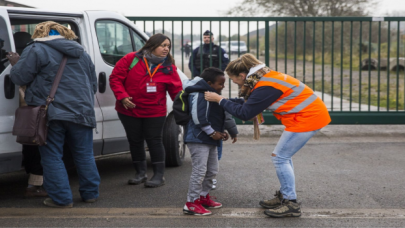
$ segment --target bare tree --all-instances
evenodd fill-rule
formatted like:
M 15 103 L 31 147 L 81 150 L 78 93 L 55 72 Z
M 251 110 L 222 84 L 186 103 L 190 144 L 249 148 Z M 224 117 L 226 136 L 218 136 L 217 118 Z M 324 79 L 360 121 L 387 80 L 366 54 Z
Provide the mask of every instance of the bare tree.
M 239 16 L 314 16 L 312 17 L 321 16 L 364 16 L 369 14 L 368 9 L 372 6 L 376 7 L 376 3 L 375 0 L 244 0 L 240 5 L 230 9 L 227 13 L 228 15 Z

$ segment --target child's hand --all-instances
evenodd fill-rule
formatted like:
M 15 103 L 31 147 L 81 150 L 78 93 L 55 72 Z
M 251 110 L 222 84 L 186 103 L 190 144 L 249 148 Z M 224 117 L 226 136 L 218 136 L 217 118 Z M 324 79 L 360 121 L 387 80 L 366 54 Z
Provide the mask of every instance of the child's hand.
M 223 141 L 227 141 L 229 138 L 229 134 L 225 132 L 223 133 L 222 134 L 223 138 L 222 139 Z
M 209 136 L 213 138 L 212 139 L 216 141 L 219 140 L 223 139 L 223 137 L 222 133 L 218 132 L 216 132 L 211 136 Z
M 231 136 L 232 141 L 233 139 L 232 143 L 238 142 L 237 141 L 237 136 Z

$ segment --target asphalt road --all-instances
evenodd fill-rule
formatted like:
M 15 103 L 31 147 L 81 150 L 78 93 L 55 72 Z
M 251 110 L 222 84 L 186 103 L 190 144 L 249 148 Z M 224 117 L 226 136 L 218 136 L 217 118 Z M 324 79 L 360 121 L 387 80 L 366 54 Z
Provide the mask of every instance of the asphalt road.
M 42 206 L 43 199 L 23 199 L 22 195 L 27 182 L 27 177 L 23 171 L 0 175 L 0 226 L 104 226 L 117 227 L 121 226 L 176 227 L 266 227 L 276 226 L 297 227 L 328 227 L 332 226 L 359 227 L 405 227 L 404 180 L 405 172 L 404 137 L 333 137 L 321 134 L 309 142 L 294 158 L 297 186 L 298 199 L 302 204 L 303 215 L 299 218 L 272 219 L 265 216 L 258 203 L 262 199 L 271 198 L 279 186 L 275 172 L 270 159 L 270 155 L 277 141 L 278 137 L 264 137 L 258 141 L 254 141 L 249 137 L 242 138 L 235 144 L 226 143 L 218 177 L 218 189 L 211 193 L 225 206 L 221 209 L 213 209 L 213 216 L 191 216 L 181 214 L 185 202 L 191 167 L 190 157 L 188 153 L 182 167 L 168 168 L 166 174 L 166 186 L 154 189 L 148 189 L 141 186 L 130 186 L 125 183 L 134 173 L 129 155 L 125 154 L 96 160 L 102 180 L 100 188 L 100 198 L 96 203 L 88 204 L 81 202 L 78 192 L 78 178 L 74 169 L 69 171 L 71 185 L 74 196 L 74 209 L 53 209 Z M 147 174 L 152 177 L 152 171 L 150 167 Z

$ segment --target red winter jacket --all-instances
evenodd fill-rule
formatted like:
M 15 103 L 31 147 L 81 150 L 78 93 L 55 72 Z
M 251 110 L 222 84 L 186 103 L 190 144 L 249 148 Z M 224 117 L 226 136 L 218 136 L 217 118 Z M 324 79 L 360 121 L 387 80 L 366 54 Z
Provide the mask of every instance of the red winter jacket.
M 137 53 L 133 52 L 126 55 L 116 63 L 116 64 L 109 79 L 111 88 L 117 100 L 116 103 L 116 109 L 119 113 L 130 116 L 141 118 L 161 117 L 166 115 L 167 111 L 166 102 L 166 92 L 168 92 L 172 100 L 174 99 L 178 92 L 182 91 L 182 83 L 178 74 L 176 66 L 165 61 L 159 68 L 153 77 L 153 81 L 157 86 L 157 92 L 153 93 L 146 93 L 146 83 L 150 81 L 150 77 L 142 56 Z M 125 108 L 120 101 L 128 96 L 133 98 L 132 102 L 137 106 L 132 109 L 125 109 Z M 139 58 L 139 62 L 129 71 L 129 68 L 135 56 Z M 150 71 L 153 73 L 154 69 Z

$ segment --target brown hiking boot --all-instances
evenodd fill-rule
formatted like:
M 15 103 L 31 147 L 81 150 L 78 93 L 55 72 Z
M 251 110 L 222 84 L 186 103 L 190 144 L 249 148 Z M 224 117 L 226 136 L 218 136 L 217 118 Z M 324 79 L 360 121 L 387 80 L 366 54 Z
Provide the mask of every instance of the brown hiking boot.
M 31 187 L 27 187 L 24 196 L 25 198 L 36 197 L 44 197 L 48 196 L 47 192 L 45 190 L 42 186 L 35 186 Z
M 259 202 L 260 206 L 261 206 L 268 209 L 272 209 L 277 207 L 280 206 L 283 199 L 283 196 L 280 191 L 276 191 L 275 198 L 274 198 L 270 200 L 263 200 Z
M 300 217 L 301 215 L 300 203 L 295 203 L 291 201 L 284 199 L 281 205 L 280 206 L 273 209 L 269 209 L 264 211 L 264 214 L 268 216 L 276 218 L 287 217 Z

